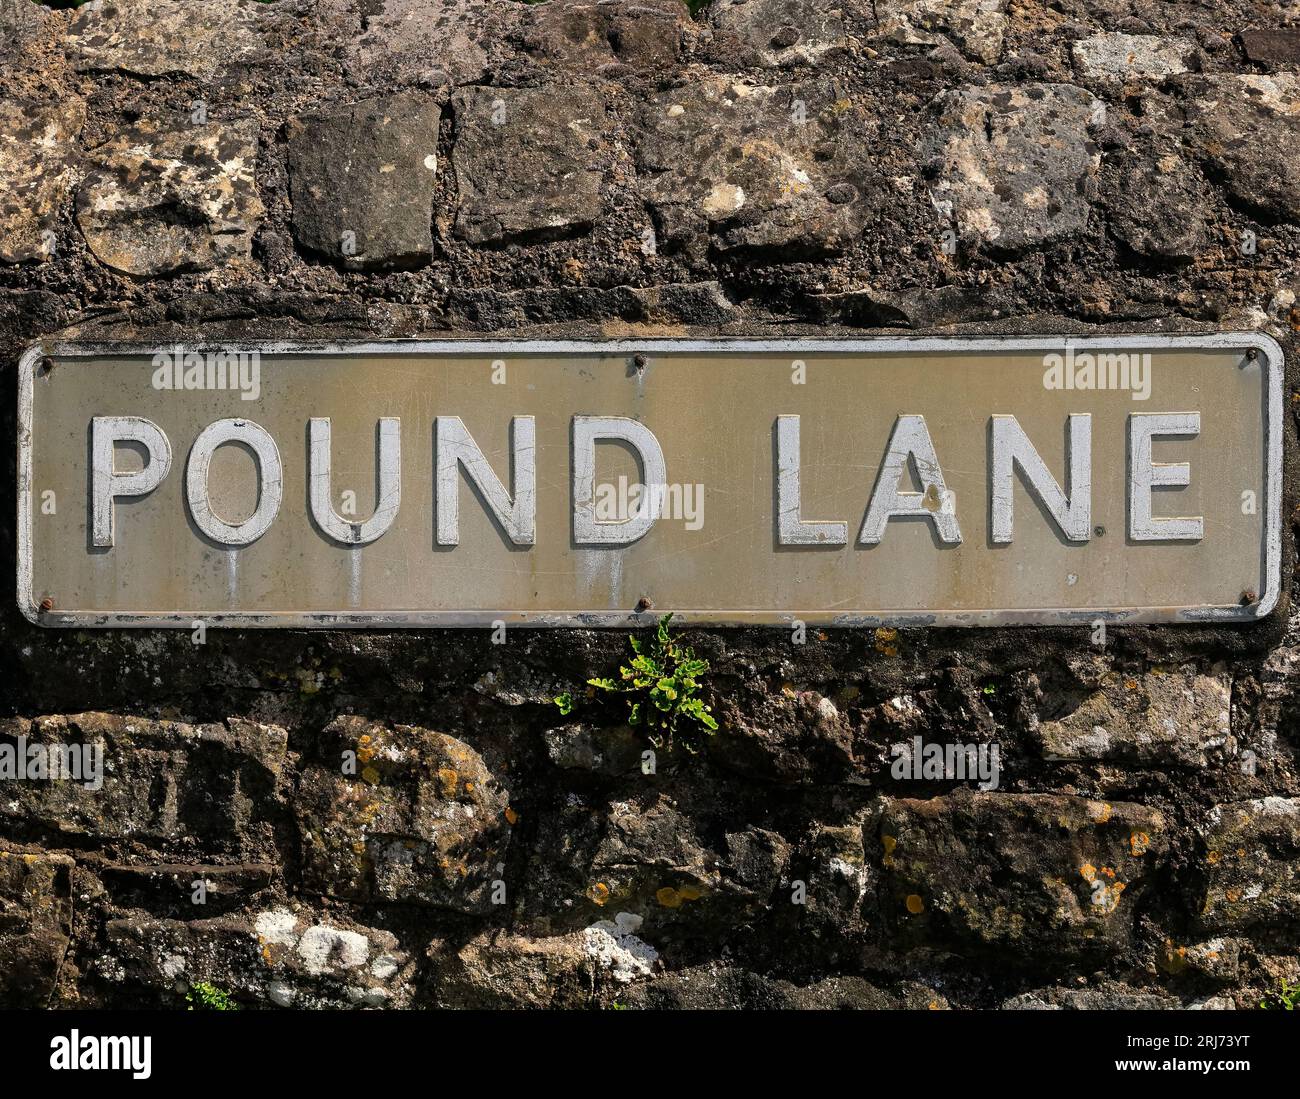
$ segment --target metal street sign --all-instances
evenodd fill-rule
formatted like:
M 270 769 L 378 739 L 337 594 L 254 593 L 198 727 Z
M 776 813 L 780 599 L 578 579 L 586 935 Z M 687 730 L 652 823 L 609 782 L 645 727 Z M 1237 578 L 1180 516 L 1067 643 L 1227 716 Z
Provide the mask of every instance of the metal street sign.
M 28 350 L 19 369 L 18 601 L 28 618 L 44 626 L 302 626 L 629 625 L 671 610 L 691 622 L 844 625 L 1251 621 L 1275 607 L 1280 581 L 1282 351 L 1266 335 L 1183 337 L 802 340 L 480 341 L 129 347 L 58 344 Z

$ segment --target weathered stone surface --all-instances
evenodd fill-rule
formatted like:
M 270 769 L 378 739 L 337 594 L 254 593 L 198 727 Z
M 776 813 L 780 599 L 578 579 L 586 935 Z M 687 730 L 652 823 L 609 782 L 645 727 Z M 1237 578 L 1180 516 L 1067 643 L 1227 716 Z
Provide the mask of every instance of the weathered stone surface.
M 1085 78 L 1133 78 L 1145 80 L 1157 80 L 1188 71 L 1186 59 L 1196 51 L 1195 43 L 1185 39 L 1103 32 L 1078 41 L 1071 49 L 1075 64 Z
M 418 904 L 466 912 L 486 912 L 491 904 L 492 883 L 499 878 L 510 830 L 508 799 L 475 751 L 463 742 L 441 733 L 403 725 L 392 729 L 357 717 L 340 717 L 322 733 L 322 759 L 328 762 L 304 770 L 295 809 L 303 837 L 303 878 L 308 887 L 325 894 L 354 899 Z M 355 774 L 342 771 L 347 752 L 355 754 Z
M 48 106 L 10 101 L 0 102 L 0 261 L 9 263 L 48 258 L 54 244 L 53 234 L 60 209 L 74 177 L 76 157 L 75 142 L 84 122 L 84 106 L 79 99 L 72 98 Z
M 1300 220 L 1300 78 L 1292 73 L 1271 76 L 1251 75 L 1217 77 L 1210 82 L 1209 90 L 1195 104 L 1196 128 L 1212 170 L 1220 176 L 1232 197 L 1252 210 L 1272 218 L 1293 222 Z
M 917 982 L 901 982 L 897 989 L 889 992 L 858 976 L 833 976 L 807 985 L 766 977 L 733 965 L 704 965 L 666 974 L 620 993 L 617 1003 L 629 1007 L 658 1010 L 887 1010 L 936 1010 L 948 1007 L 946 997 Z
M 994 64 L 1001 56 L 1007 24 L 1007 0 L 877 0 L 873 7 L 877 25 L 876 34 L 904 44 L 935 45 L 945 36 L 953 41 L 967 58 L 987 64 Z
M 275 908 L 246 916 L 191 920 L 162 920 L 142 915 L 109 920 L 106 925 L 107 951 L 92 964 L 100 976 L 111 982 L 145 986 L 164 1002 L 181 1000 L 192 985 L 201 982 L 215 985 L 247 1005 L 311 1008 L 407 1007 L 413 965 L 390 932 L 336 922 L 301 909 Z
M 515 29 L 525 13 L 523 6 L 511 0 L 377 0 L 365 17 L 364 32 L 358 42 L 360 63 L 374 83 L 389 80 L 400 83 L 443 84 L 464 84 L 482 79 L 487 71 L 493 43 L 506 39 Z
M 408 91 L 294 119 L 287 125 L 294 234 L 301 246 L 353 270 L 418 267 L 429 262 L 432 250 L 432 215 L 440 111 L 429 97 Z
M 1278 64 L 1300 64 L 1300 27 L 1279 27 L 1275 28 L 1254 28 L 1240 32 L 1239 37 L 1246 56 L 1251 61 Z
M 639 772 L 643 751 L 650 746 L 627 727 L 606 729 L 584 724 L 571 724 L 547 730 L 543 735 L 546 743 L 548 756 L 555 765 L 566 770 L 591 772 L 612 775 L 626 775 Z
M 1085 699 L 1077 709 L 1062 718 L 1043 721 L 1037 726 L 1037 735 L 1044 752 L 1053 759 L 1118 761 L 1140 766 L 1206 767 L 1209 753 L 1219 750 L 1231 755 L 1230 732 L 1231 684 L 1228 677 L 1178 673 L 1134 675 L 1112 672 L 1103 679 L 1100 689 Z
M 1023 993 L 1011 998 L 999 1006 L 1004 1010 L 1105 1010 L 1128 1011 L 1151 1010 L 1173 1010 L 1182 1006 L 1178 998 L 1156 992 L 1136 990 L 1121 984 L 1108 984 L 1095 989 L 1070 989 L 1048 988 Z
M 1140 256 L 1186 261 L 1202 253 L 1209 241 L 1206 216 L 1214 200 L 1210 188 L 1194 158 L 1188 156 L 1178 130 L 1170 127 L 1150 136 L 1133 136 L 1123 146 L 1108 150 L 1103 162 L 1102 181 L 1103 194 L 1112 232 L 1128 249 Z
M 722 765 L 748 775 L 782 783 L 800 784 L 843 779 L 854 767 L 853 731 L 832 701 L 814 692 L 788 692 L 756 698 L 727 698 L 719 701 L 718 719 L 728 728 L 728 736 L 711 738 L 707 747 L 710 757 Z
M 622 911 L 612 919 L 599 921 L 584 929 L 565 935 L 532 939 L 512 934 L 481 935 L 468 943 L 453 956 L 439 963 L 434 951 L 438 973 L 436 987 L 439 1006 L 462 1008 L 542 1008 L 581 1007 L 590 1003 L 594 995 L 607 988 L 618 989 L 653 973 L 658 956 L 656 949 L 639 937 L 642 917 Z
M 1205 941 L 1179 945 L 1169 938 L 1157 952 L 1156 965 L 1161 971 L 1172 976 L 1191 976 L 1222 982 L 1233 982 L 1239 977 L 1240 957 L 1243 940 L 1229 937 L 1216 937 Z
M 591 862 L 588 897 L 598 897 L 600 906 L 642 913 L 656 912 L 659 920 L 670 912 L 703 903 L 723 885 L 718 856 L 699 835 L 694 822 L 682 813 L 669 797 L 611 803 L 603 837 Z
M 487 243 L 520 236 L 546 235 L 588 228 L 601 214 L 602 146 L 606 115 L 602 97 L 590 88 L 574 86 L 538 89 L 474 88 L 457 93 L 453 101 L 457 133 L 452 155 L 460 194 L 456 233 L 472 243 Z
M 10 784 L 0 802 L 0 818 L 76 836 L 130 840 L 165 849 L 200 842 L 231 853 L 268 850 L 278 801 L 287 740 L 283 728 L 233 720 L 224 725 L 196 725 L 95 713 L 6 722 L 0 729 L 0 739 L 16 747 L 24 736 L 28 744 L 89 746 L 102 752 L 102 784 L 97 788 L 91 778 L 25 781 Z
M 527 52 L 575 71 L 616 73 L 625 66 L 638 69 L 661 68 L 678 60 L 684 38 L 693 29 L 686 6 L 677 0 L 548 0 L 528 6 L 522 29 L 522 41 Z
M 957 940 L 1023 956 L 1048 952 L 1070 955 L 1123 949 L 1131 938 L 1136 898 L 1168 846 L 1168 826 L 1163 814 L 1140 805 L 1044 794 L 962 793 L 926 800 L 890 801 L 883 814 L 879 834 L 884 872 L 883 902 L 900 929 L 950 936 Z
M 779 88 L 748 85 L 720 78 L 709 78 L 657 94 L 643 113 L 644 137 L 636 149 L 636 161 L 663 242 L 693 242 L 697 248 L 710 238 L 721 249 L 785 249 L 780 258 L 837 251 L 851 244 L 868 222 L 869 156 L 864 140 L 862 108 L 828 81 Z
M 1199 918 L 1207 930 L 1234 931 L 1258 925 L 1277 925 L 1300 919 L 1300 799 L 1273 796 L 1215 806 L 1202 832 L 1204 849 L 1199 866 L 1205 883 Z
M 73 904 L 70 889 L 70 874 L 74 860 L 64 855 L 0 845 L 0 955 L 5 961 L 0 967 L 0 1002 L 7 1007 L 43 1008 L 49 1004 L 70 941 Z
M 263 49 L 259 21 L 273 17 L 273 10 L 252 0 L 208 0 L 198 5 L 181 0 L 108 0 L 101 4 L 86 5 L 77 12 L 68 30 L 69 48 L 79 69 L 99 72 L 116 70 L 151 77 L 182 73 L 207 80 L 234 63 L 254 61 Z
M 252 237 L 264 210 L 253 179 L 258 149 L 258 129 L 255 120 L 166 129 L 144 124 L 121 133 L 90 153 L 88 171 L 77 197 L 77 222 L 93 254 L 105 265 L 130 275 L 147 276 L 208 269 L 248 258 Z
M 29 0 L 0 0 L 0 54 L 17 51 L 39 35 L 45 26 L 48 11 L 42 6 Z
M 1105 106 L 1084 90 L 1064 83 L 958 89 L 942 93 L 934 102 L 935 123 L 922 145 L 928 169 L 936 178 L 930 189 L 935 206 L 952 217 L 960 235 L 983 243 L 1000 252 L 1013 253 L 1080 233 L 1086 223 L 1100 153 L 1089 132 L 1105 120 Z
M 729 52 L 738 45 L 744 62 L 751 54 L 759 64 L 770 67 L 803 63 L 817 63 L 826 53 L 847 47 L 847 36 L 841 3 L 836 0 L 717 0 L 707 8 L 708 20 L 718 34 L 717 52 Z

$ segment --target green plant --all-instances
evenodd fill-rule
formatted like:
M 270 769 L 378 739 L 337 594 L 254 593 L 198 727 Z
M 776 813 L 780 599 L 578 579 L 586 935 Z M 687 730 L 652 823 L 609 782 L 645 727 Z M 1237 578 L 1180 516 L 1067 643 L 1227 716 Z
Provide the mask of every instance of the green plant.
M 670 614 L 659 620 L 656 632 L 647 645 L 633 635 L 628 635 L 633 655 L 629 662 L 620 666 L 618 677 L 588 679 L 588 697 L 596 697 L 599 692 L 620 696 L 626 705 L 626 720 L 633 728 L 644 730 L 651 744 L 671 751 L 679 741 L 686 752 L 695 753 L 702 745 L 704 736 L 712 734 L 719 727 L 709 708 L 699 696 L 700 678 L 710 670 L 707 661 L 697 658 L 692 649 L 679 643 L 669 632 Z M 565 692 L 553 699 L 563 715 L 572 714 L 577 701 L 571 693 Z
M 1264 1000 L 1260 1001 L 1259 1008 L 1264 1009 L 1296 1010 L 1300 1005 L 1300 984 L 1294 985 L 1283 979 L 1278 990 L 1267 993 Z
M 189 1010 L 237 1011 L 241 1007 L 227 992 L 208 982 L 197 982 L 192 984 L 186 998 Z

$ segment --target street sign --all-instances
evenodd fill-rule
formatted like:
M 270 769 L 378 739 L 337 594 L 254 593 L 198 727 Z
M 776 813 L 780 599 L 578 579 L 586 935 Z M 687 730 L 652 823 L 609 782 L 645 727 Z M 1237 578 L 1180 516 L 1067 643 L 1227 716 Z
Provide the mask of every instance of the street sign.
M 479 341 L 147 346 L 52 344 L 28 350 L 19 370 L 18 602 L 29 619 L 44 626 L 224 626 L 363 627 L 640 624 L 671 610 L 683 621 L 843 626 L 1252 621 L 1273 609 L 1280 589 L 1282 351 L 1262 334 L 1233 335 L 812 340 Z

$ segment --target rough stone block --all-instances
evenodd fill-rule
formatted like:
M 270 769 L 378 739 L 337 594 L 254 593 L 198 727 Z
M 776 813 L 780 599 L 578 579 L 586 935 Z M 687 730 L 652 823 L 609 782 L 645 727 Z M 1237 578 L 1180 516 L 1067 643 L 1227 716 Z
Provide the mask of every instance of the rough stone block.
M 720 249 L 762 249 L 783 260 L 841 250 L 861 234 L 869 219 L 868 152 L 863 108 L 828 80 L 780 88 L 748 85 L 720 78 L 708 78 L 657 94 L 642 115 L 643 136 L 634 155 L 662 240 L 700 244 L 709 239 Z
M 0 847 L 0 974 L 0 1004 L 8 1008 L 42 1008 L 49 1004 L 70 942 L 73 905 L 69 878 L 74 864 L 69 856 L 41 851 L 32 852 L 6 845 Z
M 135 276 L 165 275 L 181 271 L 201 271 L 249 259 L 252 237 L 265 211 L 253 180 L 258 148 L 258 123 L 250 119 L 229 123 L 212 123 L 168 129 L 145 124 L 124 131 L 90 153 L 88 174 L 77 195 L 77 222 L 97 260 L 114 269 Z
M 839 0 L 715 0 L 707 9 L 708 19 L 721 39 L 720 48 L 727 51 L 734 43 L 740 46 L 742 62 L 751 56 L 760 64 L 768 67 L 816 63 L 831 52 L 847 48 L 847 37 L 842 4 Z
M 896 800 L 885 806 L 879 834 L 884 872 L 882 902 L 896 926 L 928 940 L 945 937 L 998 951 L 1005 957 L 1105 953 L 1125 949 L 1131 938 L 1136 900 L 1168 846 L 1168 825 L 1162 813 L 1137 804 L 1104 802 L 1051 794 L 960 793 L 927 800 Z
M 506 796 L 474 748 L 445 734 L 408 726 L 389 728 L 354 716 L 336 719 L 323 733 L 323 758 L 334 762 L 305 769 L 295 807 L 303 840 L 303 877 L 308 889 L 351 899 L 419 904 L 462 912 L 481 913 L 492 910 L 493 881 L 501 879 L 513 812 Z M 355 754 L 355 773 L 344 772 L 345 753 Z
M 1250 75 L 1216 77 L 1210 83 L 1208 91 L 1196 101 L 1192 114 L 1200 143 L 1215 172 L 1220 175 L 1232 198 L 1265 217 L 1290 222 L 1300 221 L 1300 76 L 1287 73 L 1270 76 Z
M 1089 696 L 1070 715 L 1040 723 L 1036 732 L 1045 753 L 1054 759 L 1115 761 L 1145 766 L 1206 767 L 1208 753 L 1227 748 L 1230 736 L 1231 683 L 1228 677 L 1181 673 L 1134 675 L 1112 672 L 1103 679 L 1100 689 Z
M 901 44 L 931 46 L 939 44 L 945 38 L 950 39 L 968 59 L 991 65 L 1000 59 L 1007 27 L 1007 0 L 876 0 L 873 9 L 876 36 L 887 38 Z
M 1202 829 L 1204 850 L 1199 863 L 1205 885 L 1199 913 L 1203 926 L 1212 931 L 1234 931 L 1258 925 L 1279 925 L 1300 919 L 1300 798 L 1269 797 L 1219 805 L 1211 811 L 1207 825 Z
M 413 268 L 428 264 L 432 251 L 432 214 L 440 111 L 429 97 L 408 91 L 294 119 L 288 124 L 288 153 L 295 236 L 301 246 L 353 270 Z
M 508 238 L 549 236 L 589 228 L 600 215 L 606 116 L 602 95 L 589 88 L 574 86 L 539 89 L 475 88 L 459 91 L 453 100 L 457 134 L 452 155 L 460 196 L 455 231 L 461 238 L 477 244 L 499 242 Z
M 1001 253 L 1015 253 L 1081 233 L 1086 224 L 1101 155 L 1089 132 L 1105 121 L 1104 105 L 1081 88 L 1063 84 L 1028 84 L 965 88 L 940 93 L 933 106 L 936 121 L 922 143 L 922 154 L 935 180 L 930 189 L 934 204 L 951 216 L 960 235 L 982 243 Z
M 70 98 L 48 105 L 0 101 L 0 261 L 12 263 L 36 259 L 48 259 L 52 250 L 52 235 L 75 173 L 76 141 L 84 122 L 84 106 L 78 98 Z
M 150 78 L 178 73 L 208 80 L 233 63 L 253 61 L 264 48 L 262 36 L 265 21 L 277 17 L 275 10 L 252 0 L 206 0 L 198 5 L 184 0 L 107 0 L 99 4 L 88 4 L 78 10 L 68 29 L 68 46 L 77 68 L 96 72 L 121 71 Z

